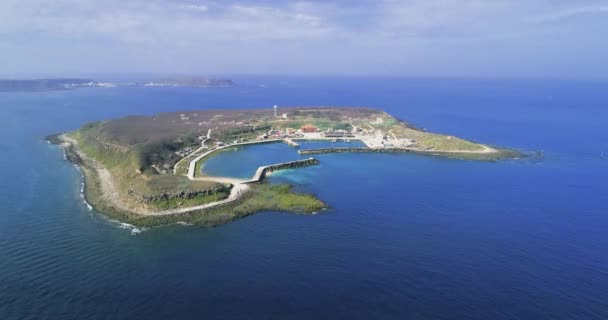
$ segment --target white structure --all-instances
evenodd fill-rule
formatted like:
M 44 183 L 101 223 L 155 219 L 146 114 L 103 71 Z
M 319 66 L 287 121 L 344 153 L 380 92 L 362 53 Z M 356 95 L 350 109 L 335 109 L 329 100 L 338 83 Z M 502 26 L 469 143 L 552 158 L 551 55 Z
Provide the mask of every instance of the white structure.
M 287 113 L 283 113 L 282 116 L 283 119 L 288 119 L 288 117 Z
M 277 110 L 278 106 L 276 104 L 274 107 L 274 117 L 277 117 Z

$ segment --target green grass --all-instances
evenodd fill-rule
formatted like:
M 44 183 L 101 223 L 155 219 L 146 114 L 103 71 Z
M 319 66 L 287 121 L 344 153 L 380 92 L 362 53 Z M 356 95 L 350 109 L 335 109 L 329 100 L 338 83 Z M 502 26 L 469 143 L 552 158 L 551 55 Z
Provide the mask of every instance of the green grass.
M 191 207 L 205 204 L 222 200 L 228 198 L 230 192 L 216 192 L 216 193 L 209 195 L 198 196 L 190 199 L 180 199 L 178 198 L 166 200 L 150 202 L 148 205 L 152 209 L 161 211 L 162 210 L 174 209 L 184 207 Z
M 307 213 L 318 211 L 326 207 L 324 203 L 311 194 L 293 193 L 292 186 L 286 185 L 274 185 L 266 183 L 262 183 L 254 186 L 246 201 L 235 208 L 235 210 L 245 212 L 254 212 L 266 210 L 270 210 Z
M 218 188 L 223 184 L 207 181 L 191 181 L 186 177 L 169 174 L 164 175 L 153 175 L 149 177 L 140 185 L 131 188 L 143 193 L 150 194 L 156 194 L 169 191 L 191 192 L 199 190 L 205 190 L 214 188 Z
M 184 176 L 186 176 L 188 171 L 189 161 L 186 161 L 186 160 L 175 166 L 175 175 Z
M 340 129 L 349 130 L 353 128 L 349 124 L 324 118 L 300 117 L 294 117 L 296 118 L 285 120 L 276 120 L 271 122 L 273 127 L 281 129 L 291 128 L 298 129 L 305 125 L 313 125 L 317 127 L 321 130 L 325 130 L 329 128 L 336 130 Z

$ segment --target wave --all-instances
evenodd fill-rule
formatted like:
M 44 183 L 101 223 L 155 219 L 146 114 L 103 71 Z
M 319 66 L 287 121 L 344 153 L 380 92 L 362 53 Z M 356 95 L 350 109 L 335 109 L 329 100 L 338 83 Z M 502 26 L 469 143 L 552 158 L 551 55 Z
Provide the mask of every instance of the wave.
M 119 229 L 123 229 L 130 230 L 132 235 L 136 235 L 143 232 L 144 231 L 148 230 L 147 228 L 139 227 L 126 223 L 118 221 L 119 220 L 110 219 L 104 216 L 106 220 L 113 224 L 115 224 Z
M 121 229 L 126 229 L 130 230 L 132 235 L 136 235 L 146 230 L 145 228 L 139 228 L 133 225 L 126 223 L 124 223 L 113 220 L 114 221 L 117 223 L 118 223 L 118 227 Z

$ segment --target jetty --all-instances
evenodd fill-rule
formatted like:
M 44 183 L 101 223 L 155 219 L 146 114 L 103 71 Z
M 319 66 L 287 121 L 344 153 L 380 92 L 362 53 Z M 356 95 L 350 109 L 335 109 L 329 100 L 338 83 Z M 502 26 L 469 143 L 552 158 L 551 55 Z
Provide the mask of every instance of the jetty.
M 254 175 L 251 180 L 244 182 L 245 183 L 253 183 L 262 181 L 268 173 L 281 170 L 311 166 L 320 164 L 318 160 L 314 158 L 309 158 L 307 159 L 299 160 L 270 165 L 264 166 L 259 167 Z
M 289 145 L 290 146 L 295 148 L 299 148 L 297 147 L 301 146 L 290 138 L 288 137 L 283 140 L 283 141 Z

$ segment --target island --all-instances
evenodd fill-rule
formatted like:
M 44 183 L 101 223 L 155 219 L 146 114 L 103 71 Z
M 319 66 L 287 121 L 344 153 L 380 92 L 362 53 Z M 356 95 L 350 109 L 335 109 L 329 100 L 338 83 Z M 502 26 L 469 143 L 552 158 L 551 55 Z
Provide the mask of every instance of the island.
M 314 195 L 295 192 L 290 185 L 269 184 L 264 177 L 277 170 L 317 165 L 320 161 L 313 156 L 324 153 L 343 152 L 399 152 L 477 160 L 495 160 L 518 156 L 517 152 L 469 141 L 452 136 L 427 132 L 410 125 L 380 110 L 368 108 L 324 107 L 275 107 L 245 110 L 204 110 L 184 112 L 163 113 L 152 116 L 133 116 L 85 124 L 79 130 L 47 136 L 50 142 L 64 147 L 67 158 L 82 169 L 85 183 L 84 191 L 87 202 L 97 211 L 119 221 L 139 226 L 156 226 L 180 222 L 210 226 L 219 225 L 261 211 L 276 211 L 313 214 L 329 207 Z M 201 170 L 201 164 L 220 152 L 239 146 L 268 143 L 285 143 L 297 149 L 302 140 L 346 141 L 359 141 L 361 146 L 299 150 L 300 159 L 292 162 L 273 163 L 260 167 L 250 179 L 210 176 Z
M 150 86 L 173 87 L 197 87 L 201 88 L 210 87 L 230 87 L 234 85 L 233 81 L 229 79 L 214 79 L 194 77 L 187 78 L 181 78 L 149 81 L 142 84 L 144 86 Z

